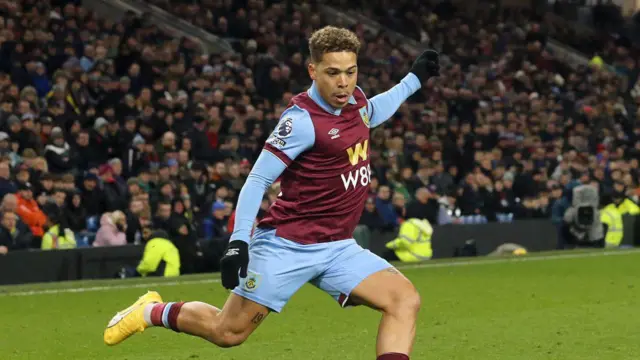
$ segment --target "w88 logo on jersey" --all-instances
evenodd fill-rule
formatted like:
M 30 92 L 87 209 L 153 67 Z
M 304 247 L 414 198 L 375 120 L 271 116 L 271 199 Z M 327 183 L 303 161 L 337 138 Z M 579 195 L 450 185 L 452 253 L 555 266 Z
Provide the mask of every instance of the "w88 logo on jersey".
M 356 169 L 344 174 L 341 174 L 341 178 L 343 182 L 346 191 L 351 188 L 355 189 L 358 185 L 363 186 L 368 186 L 371 178 L 371 170 L 369 164 L 364 164 Z M 366 162 L 368 158 L 368 140 L 366 140 L 362 143 L 358 143 L 346 150 L 347 157 L 350 164 L 355 166 L 359 163 Z
M 360 167 L 345 174 L 342 174 L 341 177 L 345 190 L 354 189 L 358 186 L 368 186 L 371 180 L 371 172 L 370 165 L 368 164 Z

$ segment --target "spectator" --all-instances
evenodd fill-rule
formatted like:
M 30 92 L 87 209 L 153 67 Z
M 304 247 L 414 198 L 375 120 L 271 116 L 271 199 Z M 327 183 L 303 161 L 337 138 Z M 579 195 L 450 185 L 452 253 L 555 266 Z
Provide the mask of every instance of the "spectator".
M 1 203 L 0 204 L 0 212 L 3 212 L 7 211 L 12 212 L 16 212 L 17 206 L 17 196 L 14 194 L 6 194 L 3 198 Z
M 4 198 L 5 195 L 10 193 L 12 194 L 17 192 L 16 187 L 11 179 L 11 171 L 9 163 L 6 161 L 2 161 L 0 164 L 0 198 Z
M 101 218 L 100 223 L 100 227 L 97 233 L 94 241 L 92 245 L 95 247 L 114 246 L 121 246 L 127 244 L 126 236 L 127 224 L 125 215 L 122 211 L 116 210 L 118 211 L 104 213 Z
M 126 234 L 126 239 L 127 243 L 141 243 L 142 237 L 142 226 L 140 220 L 140 218 L 145 209 L 142 200 L 132 200 L 129 205 L 129 207 L 126 212 L 126 221 L 127 225 Z
M 57 174 L 68 172 L 73 168 L 72 158 L 69 144 L 65 141 L 63 132 L 60 127 L 55 127 L 51 132 L 51 143 L 45 147 L 45 157 L 47 161 L 50 172 Z
M 211 216 L 204 220 L 203 224 L 202 237 L 209 241 L 222 241 L 229 233 L 227 227 L 225 212 L 225 204 L 221 201 L 217 201 L 212 205 L 211 212 Z
M 166 231 L 173 242 L 180 252 L 181 260 L 184 264 L 183 273 L 189 273 L 193 271 L 191 267 L 194 263 L 194 259 L 196 255 L 196 234 L 186 222 L 187 221 L 183 218 L 172 213 L 172 206 L 170 202 L 162 200 L 158 203 L 156 215 L 153 220 L 154 228 Z
M 71 230 L 75 233 L 83 232 L 86 228 L 86 222 L 87 216 L 85 207 L 83 203 L 82 195 L 79 191 L 73 190 L 69 194 L 66 198 L 66 203 L 64 207 L 64 215 L 66 219 L 66 222 Z
M 10 211 L 4 211 L 1 213 L 0 232 L 0 255 L 5 254 L 10 251 L 31 248 L 32 240 L 32 235 L 28 228 L 18 226 L 18 216 L 14 213 Z
M 45 226 L 47 229 L 46 233 L 42 236 L 42 240 L 41 249 L 44 250 L 69 249 L 76 248 L 75 234 L 64 224 L 62 222 L 61 210 L 54 204 L 49 204 L 45 207 L 46 215 L 46 221 Z
M 82 198 L 82 202 L 86 210 L 86 215 L 89 217 L 101 216 L 105 209 L 105 195 L 98 187 L 98 177 L 93 173 L 87 173 L 84 177 L 81 190 Z
M 464 222 L 460 218 L 462 213 L 459 207 L 457 207 L 457 191 L 453 189 L 450 193 L 440 197 L 438 201 L 439 205 L 438 214 L 438 219 L 437 224 L 439 225 L 456 224 L 460 224 Z
M 104 196 L 105 211 L 109 212 L 126 209 L 127 205 L 126 198 L 126 191 L 125 187 L 117 182 L 114 176 L 113 168 L 108 164 L 102 164 L 99 169 L 99 174 L 102 184 L 102 192 Z
M 371 197 L 367 198 L 362 216 L 361 216 L 359 224 L 365 225 L 371 230 L 378 230 L 382 228 L 382 220 L 376 208 L 376 202 L 375 197 Z
M 73 162 L 75 163 L 78 169 L 84 171 L 89 169 L 89 164 L 94 163 L 95 159 L 94 150 L 90 144 L 90 136 L 88 132 L 82 129 L 75 138 L 75 143 L 73 147 L 72 154 L 74 158 Z
M 403 192 L 395 192 L 393 196 L 392 202 L 397 218 L 397 222 L 398 224 L 402 223 L 403 220 L 406 219 L 406 200 L 405 196 Z
M 437 223 L 438 212 L 439 206 L 437 200 L 427 188 L 422 187 L 415 191 L 415 200 L 411 202 L 407 207 L 406 218 L 426 219 L 428 221 L 433 224 Z
M 47 217 L 33 197 L 32 187 L 29 182 L 19 184 L 18 191 L 16 212 L 23 222 L 28 226 L 35 237 L 42 237 L 44 234 L 44 229 L 47 222 Z
M 382 225 L 384 229 L 389 230 L 394 229 L 398 224 L 398 218 L 395 210 L 393 205 L 391 201 L 391 192 L 389 187 L 385 185 L 379 187 L 377 196 L 376 201 L 376 208 L 380 217 L 382 221 Z
M 126 193 L 127 189 L 127 183 L 122 176 L 123 168 L 122 161 L 118 158 L 114 158 L 109 160 L 108 164 L 111 168 L 112 172 L 112 177 L 115 182 L 118 186 L 119 193 Z

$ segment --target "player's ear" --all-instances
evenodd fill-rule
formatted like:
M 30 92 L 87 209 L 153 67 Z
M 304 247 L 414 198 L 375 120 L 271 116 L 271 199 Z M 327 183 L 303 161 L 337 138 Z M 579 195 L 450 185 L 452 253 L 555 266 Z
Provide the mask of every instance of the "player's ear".
M 308 72 L 311 79 L 315 81 L 317 76 L 316 75 L 316 66 L 311 60 L 308 65 Z

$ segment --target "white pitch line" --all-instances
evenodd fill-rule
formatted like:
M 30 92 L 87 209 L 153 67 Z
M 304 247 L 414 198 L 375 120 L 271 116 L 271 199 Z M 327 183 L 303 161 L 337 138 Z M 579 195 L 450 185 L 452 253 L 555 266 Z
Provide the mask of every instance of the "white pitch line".
M 598 252 L 577 253 L 563 254 L 557 254 L 544 256 L 522 257 L 517 257 L 499 258 L 490 260 L 476 261 L 458 261 L 447 263 L 421 263 L 413 265 L 403 265 L 398 268 L 407 269 L 432 268 L 443 267 L 452 267 L 476 265 L 505 263 L 512 262 L 545 261 L 545 260 L 568 259 L 585 258 L 592 257 L 611 256 L 626 255 L 640 252 L 640 248 L 635 249 L 613 250 Z
M 7 296 L 27 296 L 64 293 L 77 293 L 125 289 L 141 288 L 165 286 L 174 286 L 196 284 L 201 284 L 218 283 L 222 280 L 215 278 L 210 279 L 163 282 L 141 283 L 104 286 L 95 286 L 87 287 L 69 288 L 51 289 L 37 290 L 13 292 L 0 293 L 0 297 Z
M 525 257 L 515 257 L 476 261 L 458 261 L 439 263 L 423 263 L 412 265 L 401 265 L 397 268 L 404 269 L 410 269 L 454 267 L 495 264 L 514 262 L 521 262 L 540 261 L 564 259 L 572 259 L 594 257 L 615 256 L 639 253 L 640 249 L 630 249 L 626 250 L 620 250 L 597 252 L 566 254 L 558 254 L 545 256 Z M 7 292 L 0 292 L 0 297 L 10 297 L 31 296 L 51 294 L 70 293 L 76 293 L 104 291 L 123 289 L 146 288 L 200 284 L 220 283 L 220 278 L 212 278 L 208 279 L 175 281 L 127 284 L 103 286 L 95 286 L 71 288 L 49 289 L 25 291 Z

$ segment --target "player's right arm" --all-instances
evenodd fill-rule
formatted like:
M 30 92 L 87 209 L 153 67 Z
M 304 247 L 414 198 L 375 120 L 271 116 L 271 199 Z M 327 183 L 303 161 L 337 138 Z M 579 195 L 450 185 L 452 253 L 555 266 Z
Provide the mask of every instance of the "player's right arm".
M 278 124 L 266 143 L 241 190 L 237 204 L 235 225 L 227 250 L 221 260 L 221 278 L 223 286 L 228 289 L 232 289 L 239 285 L 238 273 L 244 279 L 247 275 L 247 268 L 249 260 L 248 249 L 254 222 L 258 213 L 263 196 L 268 188 L 300 154 L 312 147 L 315 141 L 315 131 L 310 117 L 307 111 L 295 106 L 286 110 L 282 115 Z
M 249 243 L 251 231 L 263 197 L 269 186 L 274 183 L 290 163 L 303 152 L 312 147 L 315 141 L 315 133 L 312 121 L 307 111 L 295 106 L 284 111 L 275 129 L 267 140 L 263 150 L 257 160 L 240 192 L 236 212 L 236 222 L 231 240 L 241 240 Z

